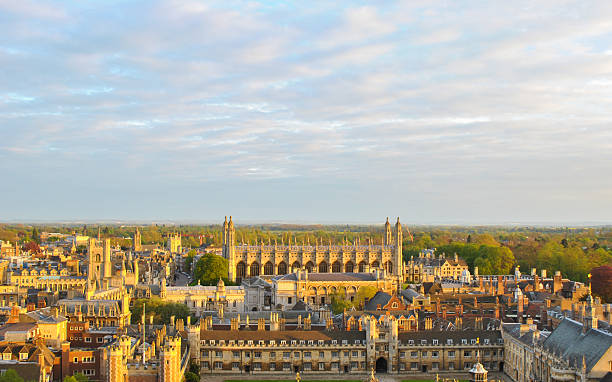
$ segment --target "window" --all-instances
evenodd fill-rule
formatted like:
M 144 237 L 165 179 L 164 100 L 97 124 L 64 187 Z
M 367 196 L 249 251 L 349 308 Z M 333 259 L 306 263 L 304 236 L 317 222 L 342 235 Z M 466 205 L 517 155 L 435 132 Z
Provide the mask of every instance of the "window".
M 418 363 L 416 362 L 412 362 L 410 368 L 411 366 L 411 370 L 417 370 L 418 368 Z
M 93 369 L 86 369 L 82 370 L 83 374 L 87 376 L 94 376 L 95 374 L 95 370 Z
M 222 369 L 223 365 L 223 363 L 219 361 L 215 361 L 217 362 L 214 362 L 214 368 L 217 369 Z
M 464 357 L 471 357 L 471 352 L 469 351 L 464 351 Z
M 254 362 L 253 365 L 254 370 L 261 370 L 261 363 L 259 362 Z
M 324 352 L 319 352 L 319 358 L 324 358 Z
M 275 362 L 271 362 L 269 365 L 269 369 L 272 370 L 276 370 L 276 364 Z
M 204 361 L 202 364 L 202 368 L 206 369 L 210 369 L 210 363 L 208 361 Z
M 270 352 L 269 355 L 270 358 L 273 359 L 276 357 L 276 353 L 274 352 Z
M 311 358 L 311 352 L 307 351 L 305 352 L 304 353 L 304 358 Z
M 286 371 L 290 370 L 291 368 L 291 364 L 287 362 L 284 362 L 283 365 L 283 370 Z
M 339 354 L 338 351 L 332 351 L 332 358 L 338 358 Z
M 487 344 L 487 346 L 490 342 L 491 341 L 487 338 L 485 339 L 484 340 L 484 344 Z
M 437 362 L 433 362 L 432 365 L 432 369 L 436 370 L 439 369 L 439 363 Z
M 448 353 L 448 357 L 450 358 L 454 358 L 455 356 L 455 351 L 449 351 Z
M 28 353 L 20 353 L 20 360 L 27 360 L 28 356 Z
M 283 352 L 283 358 L 285 359 L 289 359 L 291 354 L 290 352 Z
M 215 357 L 220 358 L 222 357 L 222 352 L 220 351 L 215 351 Z
M 288 304 L 291 304 L 292 302 L 292 297 L 288 297 Z
M 464 369 L 470 369 L 471 366 L 470 363 L 466 362 L 464 364 Z
M 433 339 L 432 342 L 433 345 L 438 345 L 438 340 L 437 339 Z
M 352 357 L 358 357 L 358 351 L 352 351 Z
M 239 362 L 232 362 L 232 369 L 236 369 L 235 370 L 239 369 Z
M 422 357 L 426 357 L 428 356 L 428 352 L 426 351 L 422 351 L 421 354 Z
M 209 356 L 209 352 L 207 350 L 203 350 L 201 353 L 202 357 L 207 357 Z
M 418 352 L 416 351 L 412 351 L 411 354 L 411 358 L 418 358 Z
M 92 341 L 91 337 L 85 337 L 84 340 L 85 342 L 89 343 L 93 342 Z
M 78 363 L 78 357 L 74 357 L 73 362 L 74 363 Z M 5 360 L 8 358 L 4 358 Z M 8 359 L 10 359 L 9 357 Z
M 349 352 L 348 351 L 344 351 L 344 352 L 343 356 L 346 357 L 350 356 L 349 355 Z
M 421 339 L 421 345 L 427 345 L 427 340 L 423 339 L 422 341 Z
M 240 353 L 237 351 L 233 351 L 233 353 L 232 353 L 234 358 L 238 358 L 240 357 Z
M 95 362 L 95 357 L 82 357 L 82 362 L 85 363 L 91 363 Z
M 323 362 L 319 362 L 318 366 L 318 370 L 322 371 L 325 370 L 325 364 Z
M 439 355 L 437 354 L 439 354 L 438 351 L 432 351 L 432 358 L 438 358 Z
M 295 358 L 299 358 L 300 357 L 300 353 L 298 352 L 294 352 L 294 356 Z
M 332 362 L 331 365 L 331 370 L 338 370 L 339 368 L 339 363 L 337 362 Z
M 101 343 L 103 342 L 103 338 L 101 337 L 97 337 L 96 340 L 97 343 Z
M 303 369 L 307 371 L 313 370 L 312 369 L 312 364 L 309 362 L 305 362 L 303 365 Z
M 476 344 L 476 339 L 471 339 L 470 343 L 473 345 L 474 344 Z
M 462 338 L 461 343 L 465 345 L 466 343 L 467 345 L 467 339 L 463 339 Z
M 414 345 L 414 340 L 409 340 L 408 343 L 410 345 Z
M 254 353 L 254 358 L 261 358 L 261 352 L 257 351 L 255 352 Z
M 455 364 L 453 363 L 449 363 L 448 366 L 448 370 L 454 370 L 455 366 Z
M 451 339 L 447 339 L 447 345 L 453 345 L 453 340 Z

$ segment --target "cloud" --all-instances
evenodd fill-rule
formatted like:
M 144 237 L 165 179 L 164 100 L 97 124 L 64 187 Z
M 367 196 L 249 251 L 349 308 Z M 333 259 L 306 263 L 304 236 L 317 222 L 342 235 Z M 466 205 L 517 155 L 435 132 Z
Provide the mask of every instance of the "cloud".
M 612 63 L 609 44 L 611 6 L 606 2 L 588 4 L 573 1 L 509 2 L 496 1 L 475 6 L 467 2 L 374 3 L 363 6 L 352 3 L 296 3 L 168 1 L 125 3 L 0 2 L 5 15 L 0 24 L 0 66 L 0 167 L 19 191 L 11 194 L 5 216 L 66 216 L 62 207 L 74 200 L 91 203 L 85 196 L 124 205 L 146 193 L 138 210 L 126 209 L 126 217 L 151 209 L 168 218 L 198 213 L 214 215 L 234 203 L 253 218 L 273 218 L 279 212 L 326 221 L 333 215 L 352 220 L 377 218 L 380 212 L 409 215 L 421 223 L 435 219 L 486 221 L 501 217 L 536 221 L 539 215 L 562 221 L 600 218 L 611 206 L 612 185 L 600 175 L 609 172 L 612 110 L 609 67 Z M 550 202 L 550 197 L 585 205 L 585 214 Z M 42 182 L 63 191 L 47 196 L 38 191 Z M 169 193 L 183 195 L 172 207 L 163 207 Z M 21 202 L 26 195 L 49 208 Z M 105 209 L 82 211 L 94 218 Z M 585 194 L 577 182 L 596 190 Z M 217 206 L 196 206 L 206 199 Z M 475 204 L 491 206 L 490 210 L 469 207 Z

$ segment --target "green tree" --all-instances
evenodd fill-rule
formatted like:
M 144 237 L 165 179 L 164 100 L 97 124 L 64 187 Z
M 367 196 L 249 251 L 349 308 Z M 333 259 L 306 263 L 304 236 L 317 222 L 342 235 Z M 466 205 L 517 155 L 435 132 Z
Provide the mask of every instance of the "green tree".
M 8 369 L 5 373 L 4 375 L 0 376 L 0 382 L 24 382 L 24 379 L 18 375 L 18 373 L 13 369 Z
M 184 266 L 185 268 L 184 270 L 187 272 L 191 272 L 192 266 L 196 252 L 195 250 L 190 250 L 187 255 Z
M 194 277 L 194 280 L 198 280 L 200 285 L 216 285 L 220 279 L 223 279 L 226 284 L 228 284 L 228 262 L 225 258 L 213 254 L 207 253 L 200 258 L 195 265 L 193 273 Z
M 149 323 L 149 318 L 152 314 L 154 318 L 153 320 L 154 324 L 169 324 L 171 316 L 175 316 L 176 319 L 182 319 L 186 322 L 187 317 L 190 313 L 189 308 L 184 304 L 168 302 L 164 301 L 157 297 L 149 299 L 139 299 L 134 302 L 133 308 L 131 308 L 132 314 L 132 325 L 141 322 L 142 316 L 143 304 L 146 303 L 145 307 L 146 317 L 146 322 Z
M 39 232 L 37 228 L 38 227 L 33 227 L 32 234 L 32 240 L 38 244 L 40 244 L 41 241 Z
M 185 373 L 185 382 L 200 382 L 200 378 L 199 375 L 190 371 L 189 371 Z

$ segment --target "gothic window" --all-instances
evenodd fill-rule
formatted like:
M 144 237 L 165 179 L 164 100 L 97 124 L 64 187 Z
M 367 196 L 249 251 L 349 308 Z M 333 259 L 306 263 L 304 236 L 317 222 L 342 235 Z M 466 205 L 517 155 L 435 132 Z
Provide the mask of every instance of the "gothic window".
M 371 268 L 376 268 L 380 267 L 380 266 L 379 262 L 375 260 L 375 261 L 371 263 Z
M 342 266 L 340 262 L 338 261 L 337 261 L 332 264 L 332 272 L 334 273 L 338 273 L 342 272 Z
M 273 275 L 274 268 L 272 263 L 271 262 L 267 262 L 264 266 L 264 275 Z
M 284 262 L 280 262 L 278 266 L 277 274 L 282 275 L 287 274 L 287 264 Z
M 388 273 L 392 274 L 393 272 L 393 263 L 390 261 L 389 261 L 385 263 L 385 269 L 386 269 Z
M 363 261 L 359 263 L 358 267 L 358 271 L 361 272 L 365 272 L 366 263 Z
M 236 278 L 240 280 L 241 279 L 243 279 L 246 275 L 246 264 L 245 266 L 244 262 L 239 262 L 236 267 Z
M 294 272 L 300 269 L 301 267 L 300 263 L 296 261 L 292 264 L 291 268 L 292 266 L 292 272 Z
M 258 262 L 255 262 L 250 265 L 250 275 L 253 276 L 259 276 L 260 272 L 260 266 Z
M 345 268 L 345 272 L 348 273 L 353 273 L 354 271 L 354 264 L 350 261 L 346 263 Z
M 315 268 L 313 263 L 310 261 L 308 261 L 305 266 L 305 267 L 310 273 L 313 272 L 314 268 Z
M 328 271 L 328 264 L 324 261 L 322 261 L 319 265 L 318 267 L 319 273 L 327 273 Z

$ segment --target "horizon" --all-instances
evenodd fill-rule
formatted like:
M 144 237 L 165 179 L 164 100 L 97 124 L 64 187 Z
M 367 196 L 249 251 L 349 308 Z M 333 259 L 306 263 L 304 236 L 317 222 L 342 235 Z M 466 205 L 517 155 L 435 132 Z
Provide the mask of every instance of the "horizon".
M 214 222 L 229 211 L 251 223 L 276 221 L 336 224 L 376 224 L 382 216 L 403 216 L 407 225 L 493 225 L 596 226 L 612 224 L 612 106 L 611 2 L 493 2 L 481 3 L 432 1 L 425 4 L 347 2 L 271 3 L 264 1 L 232 1 L 161 0 L 148 2 L 0 2 L 0 63 L 0 168 L 2 175 L 0 218 L 5 221 L 145 221 Z

